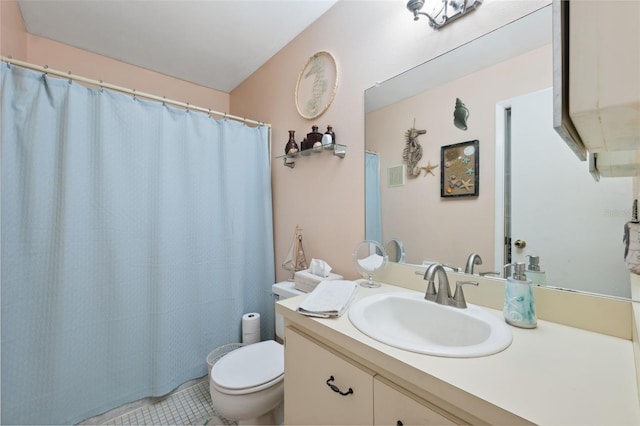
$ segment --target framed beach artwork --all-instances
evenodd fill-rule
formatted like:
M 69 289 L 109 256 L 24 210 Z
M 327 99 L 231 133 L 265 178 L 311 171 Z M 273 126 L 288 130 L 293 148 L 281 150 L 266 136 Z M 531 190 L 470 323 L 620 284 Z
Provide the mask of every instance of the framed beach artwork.
M 328 109 L 336 95 L 338 83 L 338 69 L 336 61 L 334 57 L 330 52 L 324 51 L 319 51 L 309 58 L 302 69 L 298 77 L 295 92 L 295 100 L 297 111 L 303 118 L 311 120 L 320 116 Z
M 478 196 L 479 192 L 479 140 L 469 141 L 441 147 L 441 197 L 445 198 L 450 197 L 469 197 Z

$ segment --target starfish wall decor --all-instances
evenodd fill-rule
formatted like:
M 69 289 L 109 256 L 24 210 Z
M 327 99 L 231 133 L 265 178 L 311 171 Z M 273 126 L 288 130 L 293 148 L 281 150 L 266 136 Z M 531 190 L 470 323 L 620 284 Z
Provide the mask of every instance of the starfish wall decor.
M 433 172 L 434 169 L 438 167 L 438 165 L 431 165 L 430 161 L 429 160 L 427 166 L 420 167 L 425 171 L 424 177 L 425 176 L 428 174 L 431 174 L 435 176 L 435 175 Z

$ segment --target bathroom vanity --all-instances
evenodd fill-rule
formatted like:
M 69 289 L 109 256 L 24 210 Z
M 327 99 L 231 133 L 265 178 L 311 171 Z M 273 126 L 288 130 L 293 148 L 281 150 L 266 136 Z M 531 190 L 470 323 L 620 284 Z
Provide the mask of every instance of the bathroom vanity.
M 540 319 L 535 330 L 512 327 L 513 341 L 508 348 L 494 355 L 474 358 L 448 358 L 415 353 L 395 348 L 379 342 L 358 331 L 351 323 L 347 314 L 335 319 L 310 318 L 297 313 L 296 309 L 306 295 L 278 302 L 275 310 L 285 318 L 285 424 L 561 424 L 565 425 L 610 424 L 623 425 L 640 424 L 640 415 L 633 344 L 631 340 Z M 393 285 L 384 284 L 376 289 L 357 287 L 356 300 L 383 292 L 414 291 Z M 502 311 L 486 308 L 491 313 L 501 318 Z M 436 328 L 439 324 L 425 324 Z

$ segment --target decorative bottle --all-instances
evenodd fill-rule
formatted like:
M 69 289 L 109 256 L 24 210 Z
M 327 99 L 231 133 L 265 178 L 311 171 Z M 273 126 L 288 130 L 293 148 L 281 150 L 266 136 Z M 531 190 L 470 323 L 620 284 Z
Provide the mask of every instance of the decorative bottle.
M 307 145 L 310 149 L 311 148 L 321 149 L 322 145 L 322 139 L 323 135 L 318 130 L 318 126 L 313 124 L 312 128 L 312 132 L 308 133 L 307 136 Z
M 332 129 L 332 128 L 331 124 L 327 126 L 327 130 L 325 133 L 322 138 L 322 145 L 326 148 L 332 148 L 335 143 L 335 134 Z
M 294 137 L 295 133 L 295 130 L 289 130 L 289 138 L 287 143 L 285 147 L 285 154 L 290 155 L 292 155 L 298 153 L 299 149 Z
M 535 328 L 537 325 L 537 321 L 535 309 L 535 305 L 531 280 L 528 280 L 525 274 L 525 263 L 516 263 L 505 265 L 505 268 L 509 266 L 513 266 L 513 275 L 506 279 L 505 294 L 503 313 L 506 322 L 511 325 L 522 328 Z

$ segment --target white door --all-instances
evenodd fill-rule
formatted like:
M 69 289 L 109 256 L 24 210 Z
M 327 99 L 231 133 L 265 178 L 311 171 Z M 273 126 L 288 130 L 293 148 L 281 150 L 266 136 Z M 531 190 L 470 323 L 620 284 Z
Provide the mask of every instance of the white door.
M 511 99 L 511 234 L 512 262 L 526 262 L 526 255 L 540 255 L 541 270 L 546 272 L 548 284 L 556 286 L 624 297 L 630 297 L 629 273 L 624 264 L 623 225 L 630 220 L 633 197 L 632 178 L 603 178 L 597 183 L 588 172 L 588 162 L 579 161 L 552 127 L 552 88 Z M 526 242 L 525 248 L 514 247 L 516 239 Z

